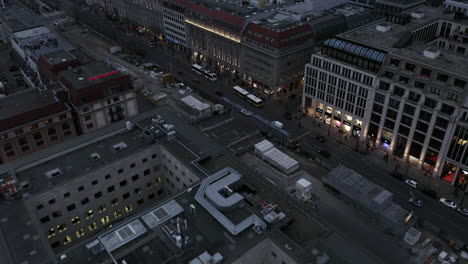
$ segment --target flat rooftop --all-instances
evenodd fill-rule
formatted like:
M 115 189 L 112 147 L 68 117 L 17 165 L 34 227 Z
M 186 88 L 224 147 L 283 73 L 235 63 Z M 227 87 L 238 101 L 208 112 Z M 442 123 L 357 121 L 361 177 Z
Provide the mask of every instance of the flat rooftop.
M 460 78 L 467 78 L 468 74 L 468 67 L 460 67 L 460 65 L 468 65 L 468 59 L 466 56 L 452 52 L 432 46 L 418 42 L 414 42 L 413 44 L 406 48 L 394 52 L 392 53 L 406 59 L 416 61 L 421 64 L 431 66 L 435 68 L 438 68 L 451 74 L 456 74 L 460 76 Z M 437 58 L 433 59 L 423 56 L 425 50 L 432 47 L 440 51 L 440 54 Z
M 419 41 L 413 41 L 408 45 L 402 48 L 398 48 L 392 47 L 406 35 L 423 27 L 442 20 L 447 21 L 453 21 L 453 14 L 444 12 L 444 8 L 436 8 L 428 6 L 421 6 L 405 13 L 410 15 L 411 13 L 416 12 L 424 14 L 424 18 L 417 19 L 412 17 L 410 22 L 404 25 L 387 22 L 384 20 L 380 20 L 362 27 L 339 34 L 338 37 L 350 41 L 382 50 L 434 67 L 464 76 L 468 76 L 468 71 L 463 67 L 458 66 L 468 64 L 468 58 L 465 56 Z M 423 56 L 424 50 L 429 48 L 434 48 L 440 50 L 440 56 L 435 59 L 431 59 Z M 386 32 L 381 32 L 376 29 L 377 25 L 390 26 L 390 30 Z M 468 25 L 466 20 L 458 20 L 454 22 Z
M 56 88 L 56 84 L 53 84 L 50 88 L 44 91 L 40 91 L 35 88 L 30 89 L 7 96 L 0 99 L 0 130 L 4 130 L 21 124 L 30 122 L 37 119 L 44 118 L 52 114 L 64 111 L 68 108 L 56 98 L 52 95 L 52 89 Z M 14 118 L 18 117 L 18 119 Z
M 19 46 L 37 58 L 42 55 L 50 53 L 59 50 L 72 50 L 77 48 L 60 36 L 53 32 L 48 28 L 44 26 L 38 26 L 40 27 L 31 28 L 20 31 L 15 32 L 14 35 L 15 41 L 17 41 Z
M 95 63 L 91 63 L 70 69 L 61 72 L 61 76 L 72 85 L 71 89 L 79 89 L 83 88 L 88 87 L 97 83 L 102 83 L 115 78 L 127 75 L 119 71 L 112 66 L 102 62 L 97 62 Z
M 108 249 L 112 248 L 111 253 L 114 258 L 120 261 L 125 260 L 129 263 L 187 263 L 206 251 L 212 255 L 218 252 L 223 256 L 223 263 L 233 263 L 243 255 L 264 241 L 270 240 L 275 244 L 297 263 L 315 263 L 315 256 L 305 248 L 315 247 L 318 240 L 329 232 L 309 217 L 293 207 L 279 195 L 272 191 L 255 177 L 245 174 L 242 168 L 241 179 L 243 185 L 235 190 L 246 198 L 246 202 L 243 207 L 224 213 L 233 222 L 242 215 L 253 214 L 263 219 L 262 204 L 267 203 L 276 205 L 276 211 L 280 211 L 286 214 L 285 218 L 276 223 L 270 224 L 265 232 L 259 233 L 249 227 L 237 235 L 230 234 L 216 219 L 195 200 L 195 195 L 203 183 L 198 184 L 194 187 L 157 204 L 151 208 L 131 218 L 126 219 L 122 224 L 106 232 L 102 232 L 100 236 Z M 69 259 L 70 263 L 81 263 L 89 259 L 96 261 L 109 260 L 109 255 L 104 251 L 95 255 L 83 245 L 76 245 L 66 254 L 73 257 Z M 185 248 L 179 249 L 166 231 L 169 229 L 175 232 L 177 228 L 175 222 L 178 217 L 182 223 L 185 219 L 187 228 L 184 233 L 188 238 L 188 243 Z M 132 225 L 135 232 L 134 238 L 125 243 L 120 240 L 109 241 L 115 233 L 128 225 Z M 235 162 L 224 156 L 220 156 L 211 162 L 239 167 Z M 207 164 L 203 168 L 210 173 L 214 168 Z M 190 209 L 191 204 L 197 209 L 194 215 Z M 270 251 L 265 249 L 268 254 L 264 260 L 268 262 Z M 245 211 L 241 215 L 237 215 L 239 209 Z M 296 236 L 299 231 L 301 236 Z M 94 241 L 91 239 L 85 243 Z
M 428 1 L 424 0 L 377 0 L 374 2 L 378 3 L 382 3 L 386 4 L 391 5 L 402 7 L 410 7 L 415 5 L 418 4 L 426 3 Z
M 354 29 L 338 35 L 338 37 L 353 41 L 354 42 L 388 51 L 396 50 L 393 46 L 402 36 L 406 32 L 411 32 L 422 27 L 442 19 L 452 20 L 450 14 L 446 14 L 442 8 L 435 8 L 427 6 L 422 6 L 404 14 L 410 14 L 415 11 L 424 12 L 424 17 L 420 19 L 412 18 L 410 22 L 404 25 L 387 22 L 383 19 L 359 28 Z M 391 25 L 391 29 L 386 32 L 377 31 L 376 26 L 379 24 L 387 24 Z
M 61 49 L 61 50 L 54 51 L 43 55 L 47 60 L 50 64 L 54 65 L 55 64 L 59 64 L 64 62 L 71 61 L 76 59 L 76 57 L 69 52 L 65 50 Z
M 42 18 L 18 1 L 14 0 L 10 0 L 10 4 L 4 9 L 0 7 L 0 20 L 7 25 L 8 28 L 13 32 L 22 30 L 42 25 L 43 23 Z

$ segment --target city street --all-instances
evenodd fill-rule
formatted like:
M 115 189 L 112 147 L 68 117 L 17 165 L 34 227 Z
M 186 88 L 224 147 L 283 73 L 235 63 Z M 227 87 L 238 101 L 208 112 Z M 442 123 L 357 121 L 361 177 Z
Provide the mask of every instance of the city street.
M 418 191 L 413 191 L 415 196 L 423 200 L 424 204 L 423 208 L 416 208 L 407 202 L 412 195 L 408 186 L 390 176 L 395 166 L 393 162 L 386 163 L 382 158 L 384 154 L 378 151 L 362 154 L 355 151 L 356 140 L 349 138 L 341 140 L 345 143 L 338 143 L 336 130 L 332 129 L 331 136 L 328 136 L 329 127 L 323 124 L 319 127 L 309 118 L 302 118 L 300 127 L 296 119 L 286 120 L 285 112 L 295 113 L 300 102 L 299 98 L 288 100 L 283 96 L 277 99 L 275 94 L 270 97 L 266 95 L 262 96 L 266 99 L 264 106 L 260 108 L 255 108 L 236 95 L 231 92 L 234 83 L 231 76 L 221 77 L 215 82 L 209 81 L 192 71 L 189 63 L 183 62 L 185 58 L 179 58 L 170 55 L 163 49 L 159 47 L 152 49 L 145 47 L 145 59 L 152 61 L 163 69 L 171 70 L 174 75 L 196 91 L 206 95 L 210 98 L 218 98 L 215 92 L 222 92 L 224 96 L 252 111 L 270 121 L 277 120 L 284 124 L 284 129 L 293 135 L 293 139 L 297 137 L 301 147 L 313 154 L 316 158 L 315 162 L 323 163 L 330 168 L 342 164 L 356 171 L 375 183 L 390 191 L 394 194 L 394 201 L 424 220 L 432 223 L 446 233 L 460 239 L 468 239 L 468 231 L 464 226 L 468 219 L 454 211 L 442 205 L 437 201 L 425 196 Z M 203 132 L 222 146 L 227 146 L 256 132 L 257 121 L 252 117 L 243 116 L 239 113 L 233 113 L 233 120 L 212 129 Z M 81 36 L 74 35 L 73 39 L 86 49 L 94 50 L 98 59 L 103 59 L 108 56 L 104 46 L 108 44 L 92 41 L 93 37 L 88 34 Z M 144 74 L 124 61 L 118 63 L 127 67 L 143 79 L 146 88 L 158 90 Z M 326 150 L 331 154 L 331 158 L 325 158 L 319 154 L 317 150 Z M 328 137 L 328 141 L 323 143 L 314 138 L 319 135 Z M 198 78 L 201 83 L 192 83 L 193 78 Z M 420 185 L 434 185 L 421 182 Z M 310 171 L 311 176 L 319 177 Z M 111 56 L 111 60 L 117 60 Z

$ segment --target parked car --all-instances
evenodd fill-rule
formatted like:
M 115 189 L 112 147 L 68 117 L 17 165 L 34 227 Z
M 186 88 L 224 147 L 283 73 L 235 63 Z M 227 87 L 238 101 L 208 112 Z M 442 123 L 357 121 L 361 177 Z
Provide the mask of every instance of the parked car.
M 422 201 L 413 197 L 409 199 L 409 202 L 414 205 L 418 207 L 422 207 L 423 203 Z
M 323 136 L 317 136 L 314 138 L 320 141 L 320 142 L 325 143 L 327 140 L 327 138 Z
M 428 188 L 425 188 L 421 190 L 422 193 L 434 199 L 437 199 L 438 197 L 437 193 L 433 190 Z
M 439 202 L 448 207 L 454 209 L 458 208 L 457 207 L 456 203 L 449 200 L 445 198 L 441 198 L 440 197 Z
M 192 81 L 194 83 L 200 83 L 200 79 L 196 78 L 193 78 Z
M 178 74 L 181 75 L 185 75 L 185 72 L 181 71 L 178 71 Z
M 404 183 L 411 187 L 415 189 L 417 188 L 417 182 L 413 180 L 409 179 L 406 179 Z
M 468 216 L 468 209 L 466 208 L 461 208 L 461 207 L 456 210 L 461 214 L 465 216 Z
M 319 153 L 320 154 L 326 158 L 330 158 L 331 156 L 331 155 L 328 151 L 324 150 L 320 150 L 318 151 Z
M 252 112 L 248 111 L 244 109 L 243 108 L 240 112 L 244 115 L 248 117 L 252 115 Z
M 405 177 L 400 173 L 395 171 L 395 172 L 392 173 L 391 176 L 401 181 L 405 180 Z
M 272 121 L 271 124 L 276 127 L 280 129 L 284 128 L 283 127 L 283 123 L 282 123 L 278 121 Z

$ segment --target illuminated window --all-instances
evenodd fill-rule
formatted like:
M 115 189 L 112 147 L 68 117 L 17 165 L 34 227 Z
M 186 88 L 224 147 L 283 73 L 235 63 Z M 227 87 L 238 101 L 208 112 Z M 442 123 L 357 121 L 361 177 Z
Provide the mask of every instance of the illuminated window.
M 158 177 L 156 180 L 156 181 L 159 185 L 161 182 L 161 177 Z
M 93 210 L 89 210 L 87 213 L 87 219 L 88 219 L 92 217 L 93 217 L 94 213 L 93 215 Z
M 72 240 L 71 236 L 69 235 L 67 235 L 64 239 L 64 245 L 65 245 L 71 242 Z
M 72 224 L 74 224 L 75 225 L 80 223 L 80 218 L 79 217 L 75 217 L 71 219 Z
M 122 216 L 122 214 L 120 210 L 118 210 L 114 212 L 114 216 L 116 219 Z
M 105 216 L 107 217 L 101 218 L 101 221 L 103 225 L 109 223 L 110 219 L 109 220 L 109 216 Z
M 132 211 L 133 209 L 132 205 L 129 205 L 125 207 L 126 212 L 128 213 Z
M 67 230 L 67 228 L 65 224 L 59 224 L 61 225 L 57 226 L 57 229 L 59 232 L 60 233 Z
M 54 236 L 55 236 L 55 232 L 54 228 L 52 228 L 48 231 L 47 235 L 48 233 L 48 238 L 50 238 Z
M 85 235 L 84 231 L 85 230 L 81 229 L 77 231 L 76 230 L 76 234 L 77 238 L 79 238 Z
M 106 211 L 106 205 L 102 204 L 104 205 L 100 205 L 99 208 L 99 213 L 101 213 L 105 211 Z
M 116 206 L 118 203 L 118 199 L 116 198 L 117 199 L 113 199 L 111 202 L 112 206 Z
M 88 226 L 89 230 L 92 231 L 96 229 L 97 228 L 97 224 L 94 222 Z

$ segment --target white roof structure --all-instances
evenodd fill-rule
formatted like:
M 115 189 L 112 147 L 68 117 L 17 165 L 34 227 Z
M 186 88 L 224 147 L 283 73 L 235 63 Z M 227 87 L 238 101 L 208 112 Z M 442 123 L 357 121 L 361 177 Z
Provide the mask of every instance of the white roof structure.
M 299 168 L 299 162 L 293 159 L 275 147 L 272 143 L 267 140 L 264 140 L 254 145 L 255 153 L 259 154 L 263 160 L 265 160 L 282 171 L 284 173 L 288 174 L 295 171 Z
M 311 182 L 310 182 L 307 180 L 303 178 L 302 178 L 296 182 L 296 186 L 298 185 L 302 187 L 303 188 L 307 188 L 311 186 Z
M 210 105 L 206 103 L 202 102 L 196 98 L 190 95 L 181 99 L 182 103 L 183 102 L 190 107 L 198 111 L 202 111 L 208 108 L 210 108 Z
M 264 153 L 264 158 L 268 160 L 275 165 L 284 172 L 287 173 L 293 172 L 295 170 L 299 168 L 299 162 L 293 159 L 287 155 L 276 148 L 272 148 Z
M 270 149 L 274 147 L 274 145 L 270 142 L 268 140 L 264 140 L 254 145 L 255 151 L 256 151 L 263 154 L 265 152 Z

